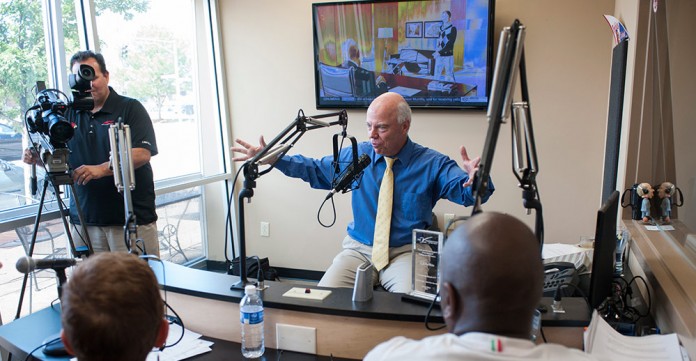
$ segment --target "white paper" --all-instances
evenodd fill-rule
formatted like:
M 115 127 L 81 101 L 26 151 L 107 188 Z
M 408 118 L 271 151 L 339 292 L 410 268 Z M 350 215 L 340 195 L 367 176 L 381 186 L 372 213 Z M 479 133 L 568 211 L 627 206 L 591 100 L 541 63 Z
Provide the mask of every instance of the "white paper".
M 679 342 L 677 335 L 673 333 L 662 335 L 651 335 L 638 337 L 622 335 L 608 324 L 595 310 L 593 313 L 592 320 L 584 334 L 585 346 L 586 352 L 599 358 L 617 361 L 653 360 L 676 361 L 681 361 L 683 360 Z

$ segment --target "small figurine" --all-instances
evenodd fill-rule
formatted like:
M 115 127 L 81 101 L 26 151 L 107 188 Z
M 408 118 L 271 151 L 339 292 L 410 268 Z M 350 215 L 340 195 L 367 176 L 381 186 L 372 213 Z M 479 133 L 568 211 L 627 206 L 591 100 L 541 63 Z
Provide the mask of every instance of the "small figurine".
M 661 200 L 661 218 L 664 224 L 668 224 L 672 222 L 670 218 L 671 212 L 672 200 L 671 198 L 675 191 L 676 187 L 672 183 L 668 182 L 663 182 L 660 186 L 658 190 L 658 194 Z
M 640 183 L 636 189 L 637 193 L 642 199 L 641 210 L 643 223 L 650 223 L 650 212 L 651 204 L 650 199 L 653 197 L 654 191 L 649 183 Z

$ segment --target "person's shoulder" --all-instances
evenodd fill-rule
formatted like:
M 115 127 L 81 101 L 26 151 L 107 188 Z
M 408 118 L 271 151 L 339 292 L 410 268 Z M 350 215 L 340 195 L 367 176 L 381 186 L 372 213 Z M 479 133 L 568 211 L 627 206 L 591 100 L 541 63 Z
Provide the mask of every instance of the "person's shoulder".
M 404 355 L 412 354 L 414 349 L 418 349 L 425 348 L 426 339 L 434 337 L 440 337 L 444 335 L 440 335 L 438 336 L 432 336 L 420 341 L 407 338 L 402 336 L 398 336 L 391 339 L 380 344 L 373 349 L 365 356 L 364 361 L 391 360 L 398 360 L 403 359 Z
M 436 158 L 434 159 L 440 158 L 444 159 L 449 158 L 439 151 L 435 149 L 428 147 L 412 141 L 412 145 L 411 150 L 413 157 L 424 156 L 430 158 Z
M 545 359 L 551 360 L 552 359 L 562 359 L 566 361 L 593 361 L 602 360 L 581 350 L 567 347 L 563 345 L 550 343 L 536 345 L 536 350 L 541 354 L 545 355 Z

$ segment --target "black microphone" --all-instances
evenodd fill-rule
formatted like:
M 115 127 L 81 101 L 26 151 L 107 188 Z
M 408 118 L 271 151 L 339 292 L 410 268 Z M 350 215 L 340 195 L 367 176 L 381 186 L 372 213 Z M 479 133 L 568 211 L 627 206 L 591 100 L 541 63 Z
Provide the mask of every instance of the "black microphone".
M 56 258 L 42 259 L 36 260 L 30 257 L 26 256 L 19 259 L 16 264 L 16 269 L 21 273 L 29 273 L 35 270 L 48 269 L 64 269 L 68 267 L 75 266 L 78 260 L 73 258 Z
M 358 158 L 357 163 L 353 162 L 343 171 L 339 179 L 333 189 L 329 193 L 326 197 L 326 199 L 331 197 L 336 193 L 340 191 L 344 193 L 348 190 L 353 182 L 357 180 L 361 176 L 364 169 L 370 164 L 371 160 L 367 154 L 363 154 Z

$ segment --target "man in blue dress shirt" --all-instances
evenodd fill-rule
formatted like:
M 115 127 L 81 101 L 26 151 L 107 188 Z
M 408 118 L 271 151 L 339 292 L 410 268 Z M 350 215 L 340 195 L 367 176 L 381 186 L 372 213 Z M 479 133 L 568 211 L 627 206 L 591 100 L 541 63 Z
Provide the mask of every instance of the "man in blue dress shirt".
M 411 109 L 401 95 L 391 92 L 378 96 L 368 108 L 366 121 L 369 141 L 358 144 L 358 155 L 367 154 L 372 162 L 365 168 L 360 187 L 352 192 L 353 221 L 349 223 L 342 251 L 335 258 L 319 283 L 321 287 L 353 287 L 357 267 L 367 261 L 371 261 L 375 222 L 380 185 L 386 166 L 384 157 L 396 158 L 392 168 L 394 176 L 393 206 L 389 242 L 389 264 L 373 274 L 373 280 L 391 292 L 409 292 L 411 288 L 411 253 L 412 229 L 428 229 L 432 222 L 432 211 L 438 199 L 445 198 L 460 205 L 471 206 L 474 201 L 470 186 L 481 158 L 470 159 L 464 146 L 460 148 L 462 167 L 445 155 L 415 143 L 408 137 L 411 121 Z M 315 159 L 299 155 L 281 157 L 274 166 L 286 175 L 304 180 L 313 188 L 332 190 L 333 173 L 332 156 Z M 235 141 L 240 145 L 231 149 L 240 155 L 233 159 L 239 161 L 250 159 L 266 146 L 262 136 L 258 147 L 239 139 Z M 341 149 L 340 160 L 347 163 L 352 159 L 351 147 Z M 482 197 L 482 202 L 486 201 L 495 188 L 491 183 L 487 194 Z

